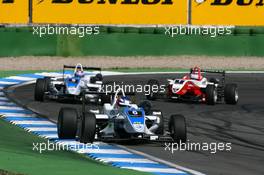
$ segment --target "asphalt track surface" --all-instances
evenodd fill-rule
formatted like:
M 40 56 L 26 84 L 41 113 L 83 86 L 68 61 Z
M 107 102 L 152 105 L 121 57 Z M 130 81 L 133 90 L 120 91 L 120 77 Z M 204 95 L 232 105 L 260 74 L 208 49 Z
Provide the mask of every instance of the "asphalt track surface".
M 125 146 L 182 166 L 199 171 L 206 174 L 223 175 L 264 175 L 264 169 L 263 167 L 264 163 L 264 74 L 228 74 L 226 80 L 228 82 L 238 83 L 240 99 L 238 105 L 228 105 L 221 103 L 214 106 L 209 106 L 205 104 L 172 102 L 164 100 L 160 100 L 152 102 L 154 108 L 158 108 L 162 110 L 165 118 L 165 123 L 167 123 L 170 114 L 182 114 L 186 117 L 188 132 L 188 143 L 203 143 L 207 144 L 224 142 L 225 143 L 231 143 L 232 151 L 219 151 L 212 153 L 213 151 L 194 150 L 184 151 L 176 151 L 172 152 L 165 149 L 165 144 L 151 144 L 147 143 L 127 144 Z M 24 105 L 55 121 L 56 121 L 60 107 L 65 106 L 71 106 L 80 109 L 80 104 L 70 104 L 60 103 L 53 101 L 35 102 L 33 98 L 34 84 L 31 84 L 16 88 L 14 91 L 9 92 L 9 96 Z M 151 78 L 155 78 L 165 83 L 167 78 L 175 78 L 183 76 L 179 74 L 157 74 L 155 75 L 135 75 L 113 76 L 105 77 L 105 81 L 113 81 L 124 82 L 124 84 L 144 84 Z M 140 94 L 136 97 L 137 101 L 144 100 L 144 95 Z M 96 109 L 97 105 L 90 108 Z

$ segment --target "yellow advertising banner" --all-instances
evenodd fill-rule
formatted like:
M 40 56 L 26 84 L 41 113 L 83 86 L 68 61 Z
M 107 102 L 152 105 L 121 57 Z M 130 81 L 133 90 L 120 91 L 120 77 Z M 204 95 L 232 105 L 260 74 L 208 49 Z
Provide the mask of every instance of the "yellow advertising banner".
M 29 1 L 27 0 L 0 0 L 0 23 L 5 23 L 20 24 L 24 24 L 29 22 Z
M 191 18 L 192 20 L 192 24 L 197 25 L 229 25 L 250 26 L 248 25 L 255 26 L 259 26 L 264 25 L 264 0 L 192 0 L 192 14 Z
M 46 23 L 69 24 L 187 24 L 187 5 L 186 1 L 182 0 L 33 0 L 33 23 Z

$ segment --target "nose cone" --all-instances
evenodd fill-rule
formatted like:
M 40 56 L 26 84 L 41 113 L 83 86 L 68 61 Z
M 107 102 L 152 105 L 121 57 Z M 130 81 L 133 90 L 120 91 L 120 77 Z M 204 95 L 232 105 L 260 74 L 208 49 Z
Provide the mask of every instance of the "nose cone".
M 138 132 L 143 133 L 144 131 L 144 124 L 142 124 L 134 123 L 133 126 L 136 132 Z
M 73 87 L 69 87 L 68 89 L 68 93 L 71 94 L 75 94 L 76 90 L 77 89 Z

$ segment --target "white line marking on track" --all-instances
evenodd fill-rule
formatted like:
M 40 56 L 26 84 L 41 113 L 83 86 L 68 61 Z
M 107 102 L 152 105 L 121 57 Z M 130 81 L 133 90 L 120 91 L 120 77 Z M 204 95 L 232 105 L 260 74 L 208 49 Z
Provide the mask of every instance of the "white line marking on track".
M 4 102 L 0 101 L 0 105 L 4 105 L 2 106 L 7 105 L 15 105 L 15 103 L 11 102 Z
M 49 127 L 38 127 L 40 128 L 34 127 L 27 127 L 26 130 L 33 131 L 57 131 L 57 128 L 53 127 L 55 128 Z
M 9 99 L 5 97 L 0 97 L 0 100 L 3 101 L 9 101 Z
M 38 115 L 34 114 L 30 114 L 18 113 L 3 113 L 3 116 L 6 117 L 16 117 L 14 118 L 19 117 L 35 117 Z
M 57 143 L 62 144 L 73 145 L 80 144 L 85 145 L 85 144 L 78 142 L 80 141 L 74 141 L 62 140 L 58 140 Z M 101 142 L 93 142 L 93 145 L 98 146 L 109 145 L 109 144 Z M 92 145 L 90 144 L 86 144 L 87 145 Z
M 80 142 L 76 141 L 66 141 L 68 140 L 62 141 L 61 140 L 57 142 L 58 144 L 65 145 L 73 145 L 82 144 Z
M 42 125 L 43 124 L 47 124 L 52 125 L 52 124 L 56 126 L 55 124 L 49 121 L 38 121 L 32 120 L 18 121 L 13 121 L 11 120 L 12 123 L 17 124 L 21 124 L 19 125 L 24 124 L 38 124 Z
M 21 107 L 11 106 L 0 106 L 0 109 L 5 110 L 25 110 L 25 109 Z
M 111 162 L 121 162 L 136 163 L 154 163 L 159 164 L 156 162 L 152 161 L 148 159 L 145 159 L 141 158 L 143 159 L 137 158 L 103 158 L 99 157 L 101 158 L 95 158 L 98 160 L 102 161 L 106 163 Z
M 171 173 L 175 174 L 180 173 L 185 173 L 185 172 L 172 168 L 154 168 L 138 167 L 120 167 L 122 168 L 135 170 L 139 171 L 148 172 L 163 173 Z
M 94 148 L 90 148 L 92 149 L 83 149 L 75 150 L 79 153 L 98 153 L 113 154 L 133 154 L 129 152 L 121 149 L 102 149 L 98 148 L 100 149 Z
M 31 81 L 37 79 L 35 78 L 23 76 L 12 76 L 10 77 L 6 77 L 9 79 L 17 80 L 26 81 Z
M 19 83 L 17 82 L 12 82 L 4 81 L 0 81 L 0 84 L 7 85 L 11 85 Z
M 58 139 L 58 135 L 56 134 L 43 134 L 38 136 L 48 139 Z
M 50 72 L 51 73 L 47 72 L 42 72 L 44 73 L 35 73 L 35 75 L 38 75 L 48 77 L 62 77 L 63 74 L 62 73 Z

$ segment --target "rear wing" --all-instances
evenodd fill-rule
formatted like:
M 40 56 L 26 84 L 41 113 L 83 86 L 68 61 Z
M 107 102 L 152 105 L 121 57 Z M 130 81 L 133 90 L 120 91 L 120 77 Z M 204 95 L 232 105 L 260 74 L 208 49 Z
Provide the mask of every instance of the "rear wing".
M 221 76 L 221 80 L 220 78 L 219 82 L 220 80 L 219 85 L 217 89 L 218 89 L 218 96 L 219 98 L 223 98 L 224 96 L 225 79 L 226 77 L 225 78 L 226 72 L 224 70 L 201 70 L 202 73 L 218 74 L 222 75 Z
M 89 67 L 83 66 L 83 68 L 82 66 L 83 70 L 92 70 L 101 71 L 101 68 L 97 67 Z M 75 69 L 76 66 L 74 66 L 64 65 L 63 68 L 63 70 L 68 69 Z
M 211 70 L 205 69 L 201 69 L 202 72 L 213 73 L 225 73 L 225 70 Z
M 82 66 L 83 70 L 94 70 L 101 71 L 103 70 L 99 67 L 91 67 L 83 66 L 83 68 Z M 76 66 L 73 66 L 63 65 L 63 71 L 66 69 L 75 69 Z
M 223 77 L 222 78 L 220 82 L 223 87 L 225 84 L 225 77 L 226 73 L 225 70 L 211 70 L 201 69 L 201 72 L 204 73 L 206 73 L 219 74 Z
M 225 75 L 225 71 L 223 70 L 211 70 L 201 69 L 201 72 L 208 73 L 213 73 Z

